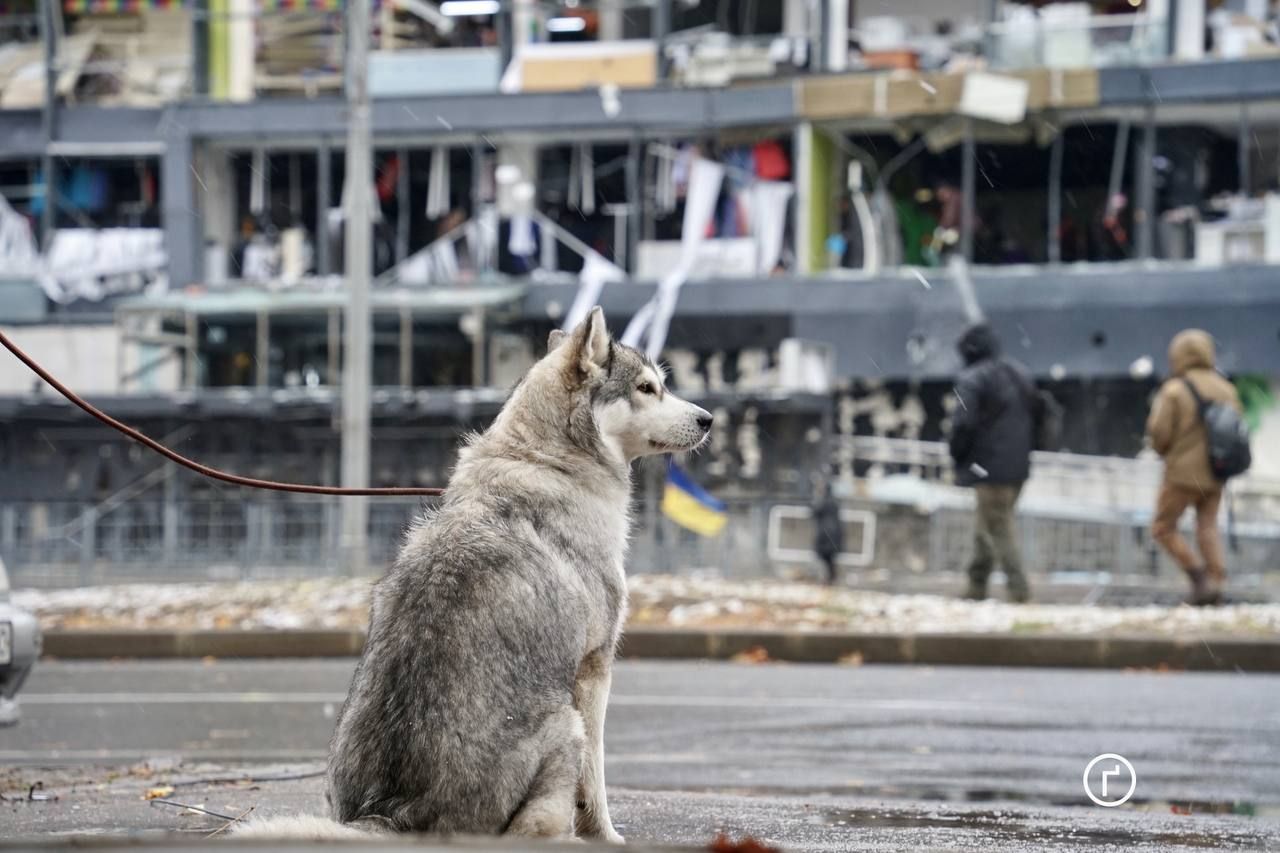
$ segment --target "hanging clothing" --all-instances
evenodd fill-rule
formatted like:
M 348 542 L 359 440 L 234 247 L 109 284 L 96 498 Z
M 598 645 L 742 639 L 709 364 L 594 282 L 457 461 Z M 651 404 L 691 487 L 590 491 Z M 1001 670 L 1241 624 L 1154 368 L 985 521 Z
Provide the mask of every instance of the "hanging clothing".
M 713 219 L 716 204 L 726 171 L 721 164 L 699 158 L 694 160 L 690 170 L 687 196 L 682 227 L 682 249 L 680 263 L 659 283 L 657 293 L 632 319 L 625 331 L 622 340 L 626 345 L 638 347 L 642 338 L 647 338 L 645 349 L 650 358 L 657 358 L 663 349 L 680 290 L 692 271 L 706 232 Z
M 604 285 L 612 281 L 626 281 L 626 272 L 593 250 L 584 259 L 583 267 L 579 277 L 579 288 L 572 306 L 564 318 L 561 328 L 567 332 L 572 331 L 587 315 L 593 306 L 597 305 Z
M 773 181 L 759 181 L 750 189 L 751 209 L 751 232 L 757 243 L 757 271 L 763 275 L 768 275 L 778 266 L 782 253 L 789 202 L 793 193 L 793 186 L 789 183 Z
M 532 218 L 526 214 L 518 214 L 511 217 L 509 221 L 509 231 L 507 248 L 511 255 L 520 258 L 530 258 L 537 250 L 537 246 Z
M 402 167 L 399 156 L 395 154 L 391 154 L 384 163 L 383 167 L 377 175 L 376 185 L 378 199 L 383 202 L 388 201 L 395 197 L 400 171 Z
M 253 151 L 251 163 L 249 212 L 256 217 L 260 216 L 264 213 L 266 206 L 267 182 L 267 162 L 264 148 Z
M 761 179 L 769 181 L 789 180 L 791 173 L 790 163 L 785 152 L 780 143 L 773 140 L 768 140 L 756 144 L 753 148 L 755 175 Z
M 449 212 L 451 189 L 450 185 L 451 179 L 448 151 L 444 146 L 437 146 L 432 151 L 425 213 L 428 219 L 439 219 Z

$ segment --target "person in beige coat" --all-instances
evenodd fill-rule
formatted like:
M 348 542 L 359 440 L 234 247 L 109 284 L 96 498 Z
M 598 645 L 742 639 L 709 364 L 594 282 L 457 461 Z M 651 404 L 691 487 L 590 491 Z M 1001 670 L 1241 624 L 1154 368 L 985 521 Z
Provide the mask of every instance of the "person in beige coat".
M 1207 435 L 1194 398 L 1186 383 L 1190 382 L 1204 401 L 1230 404 L 1240 411 L 1241 405 L 1235 387 L 1215 369 L 1215 349 L 1212 337 L 1204 331 L 1193 329 L 1180 332 L 1173 339 L 1168 350 L 1171 375 L 1156 395 L 1145 430 L 1153 448 L 1166 463 L 1152 527 L 1153 538 L 1164 548 L 1186 573 L 1191 585 L 1190 603 L 1202 605 L 1220 603 L 1225 576 L 1224 556 L 1217 522 L 1223 487 L 1210 470 Z M 1178 530 L 1178 522 L 1188 507 L 1195 510 L 1199 560 Z

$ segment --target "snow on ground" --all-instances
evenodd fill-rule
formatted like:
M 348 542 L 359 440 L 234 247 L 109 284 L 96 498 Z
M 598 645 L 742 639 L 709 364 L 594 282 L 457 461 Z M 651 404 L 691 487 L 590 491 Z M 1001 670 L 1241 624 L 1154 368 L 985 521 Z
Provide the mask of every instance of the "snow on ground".
M 1241 604 L 1205 609 L 1182 606 L 1114 607 L 1056 604 L 1013 605 L 998 601 L 971 602 L 935 595 L 897 595 L 784 581 L 741 581 L 656 575 L 631 576 L 631 625 L 685 628 L 792 628 L 802 630 L 846 630 L 862 632 L 1136 634 L 1171 636 L 1280 636 L 1280 604 Z M 319 579 L 233 583 L 124 585 L 60 590 L 19 590 L 12 593 L 15 605 L 37 612 L 45 629 L 129 628 L 136 629 L 361 628 L 367 621 L 370 579 Z

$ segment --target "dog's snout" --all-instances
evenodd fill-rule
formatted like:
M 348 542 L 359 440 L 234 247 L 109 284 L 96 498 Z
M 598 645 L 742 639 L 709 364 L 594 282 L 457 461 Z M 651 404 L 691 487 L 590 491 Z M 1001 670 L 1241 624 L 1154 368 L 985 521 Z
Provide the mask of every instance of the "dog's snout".
M 696 418 L 697 423 L 704 433 L 709 431 L 713 421 L 713 415 L 705 410 L 699 409 Z

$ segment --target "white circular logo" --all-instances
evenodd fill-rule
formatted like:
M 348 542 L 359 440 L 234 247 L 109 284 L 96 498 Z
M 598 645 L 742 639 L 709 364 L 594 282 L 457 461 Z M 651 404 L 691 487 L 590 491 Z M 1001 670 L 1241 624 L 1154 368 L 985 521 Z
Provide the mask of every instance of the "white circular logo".
M 1085 769 L 1083 776 L 1083 783 L 1086 794 L 1097 805 L 1109 808 L 1122 805 L 1132 797 L 1136 789 L 1137 775 L 1133 765 L 1123 756 L 1112 753 L 1106 753 L 1098 756 L 1091 760 Z M 1126 776 L 1128 783 L 1125 791 L 1125 782 Z M 1095 766 L 1099 771 L 1094 774 Z

